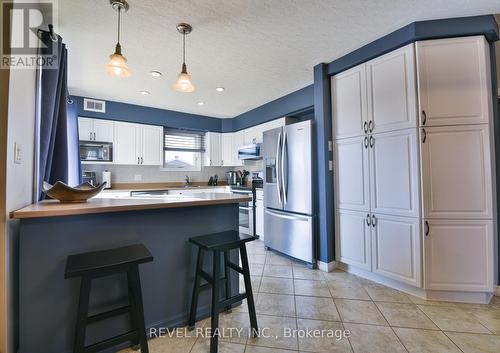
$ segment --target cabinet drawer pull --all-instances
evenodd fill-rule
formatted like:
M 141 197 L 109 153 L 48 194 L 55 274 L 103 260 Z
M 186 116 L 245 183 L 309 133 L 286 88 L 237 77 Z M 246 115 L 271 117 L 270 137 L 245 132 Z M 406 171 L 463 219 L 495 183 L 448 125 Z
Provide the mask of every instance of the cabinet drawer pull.
M 364 123 L 364 132 L 367 133 L 368 131 L 368 123 L 366 120 Z
M 140 164 L 140 157 L 137 157 L 137 164 Z
M 366 222 L 369 227 L 370 225 L 370 214 L 367 214 L 366 218 Z
M 377 223 L 377 220 L 375 216 L 373 214 L 371 217 L 371 223 L 373 227 L 375 227 Z
M 428 236 L 430 231 L 430 227 L 428 221 L 425 221 L 425 236 Z
M 364 147 L 367 148 L 368 148 L 368 138 L 369 137 L 365 136 L 364 141 Z
M 373 136 L 370 136 L 370 147 L 373 148 L 374 146 L 374 140 Z
M 422 143 L 425 143 L 426 141 L 426 135 L 427 137 L 426 132 L 426 131 L 423 127 L 422 132 Z
M 422 110 L 422 125 L 425 125 L 426 123 L 426 121 L 427 119 L 425 110 Z

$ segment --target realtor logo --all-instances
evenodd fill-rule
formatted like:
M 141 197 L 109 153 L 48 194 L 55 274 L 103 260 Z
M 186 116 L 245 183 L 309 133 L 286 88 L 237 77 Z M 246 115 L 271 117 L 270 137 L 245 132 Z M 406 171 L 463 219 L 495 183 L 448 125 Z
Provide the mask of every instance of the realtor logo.
M 57 46 L 53 45 L 48 45 L 39 38 L 39 30 L 47 30 L 49 23 L 55 26 L 56 16 L 56 0 L 41 0 L 37 2 L 26 0 L 18 0 L 14 2 L 13 0 L 0 0 L 1 36 L 1 68 L 20 69 L 30 69 L 35 68 L 40 65 L 49 68 L 57 66 Z M 50 36 L 45 38 L 50 40 Z

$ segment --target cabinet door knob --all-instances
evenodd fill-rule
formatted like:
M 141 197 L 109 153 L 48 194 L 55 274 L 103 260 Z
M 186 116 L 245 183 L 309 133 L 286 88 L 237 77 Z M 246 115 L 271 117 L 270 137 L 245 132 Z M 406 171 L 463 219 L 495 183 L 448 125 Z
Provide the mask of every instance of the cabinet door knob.
M 137 157 L 137 164 L 140 164 L 140 157 Z
M 421 112 L 422 118 L 422 125 L 425 125 L 426 123 L 426 121 L 427 119 L 425 110 L 422 110 L 422 114 Z
M 141 159 L 141 164 L 143 164 L 143 157 L 139 158 Z

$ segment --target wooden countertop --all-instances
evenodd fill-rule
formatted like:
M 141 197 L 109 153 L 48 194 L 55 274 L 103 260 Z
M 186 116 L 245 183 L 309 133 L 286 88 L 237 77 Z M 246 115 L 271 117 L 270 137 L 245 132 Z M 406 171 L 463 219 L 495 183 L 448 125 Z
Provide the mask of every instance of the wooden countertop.
M 33 204 L 11 213 L 11 218 L 21 219 L 90 214 L 130 211 L 137 211 L 153 209 L 176 208 L 228 204 L 251 201 L 252 197 L 239 194 L 219 193 L 197 193 L 199 194 L 186 196 L 182 195 L 171 195 L 163 197 L 155 197 L 151 198 L 147 197 L 109 198 L 95 198 L 91 199 L 86 203 L 61 203 L 55 200 L 47 200 Z

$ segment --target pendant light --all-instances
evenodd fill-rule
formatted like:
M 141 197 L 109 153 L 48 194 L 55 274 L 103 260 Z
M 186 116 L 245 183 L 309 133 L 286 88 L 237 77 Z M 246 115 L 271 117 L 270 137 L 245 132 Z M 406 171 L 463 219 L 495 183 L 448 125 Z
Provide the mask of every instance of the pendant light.
M 183 35 L 183 58 L 182 69 L 178 76 L 177 80 L 173 87 L 176 91 L 188 93 L 193 92 L 195 88 L 191 81 L 191 77 L 187 71 L 187 67 L 185 61 L 186 52 L 185 47 L 185 39 L 186 35 L 190 33 L 192 29 L 191 25 L 184 23 L 180 23 L 177 26 L 177 31 Z
M 120 29 L 121 11 L 128 11 L 129 5 L 126 0 L 110 0 L 110 3 L 113 9 L 118 12 L 118 28 L 117 43 L 115 48 L 115 52 L 110 56 L 110 60 L 106 67 L 107 73 L 113 76 L 117 77 L 122 78 L 130 76 L 130 71 L 126 63 L 127 59 L 122 55 L 120 41 Z

